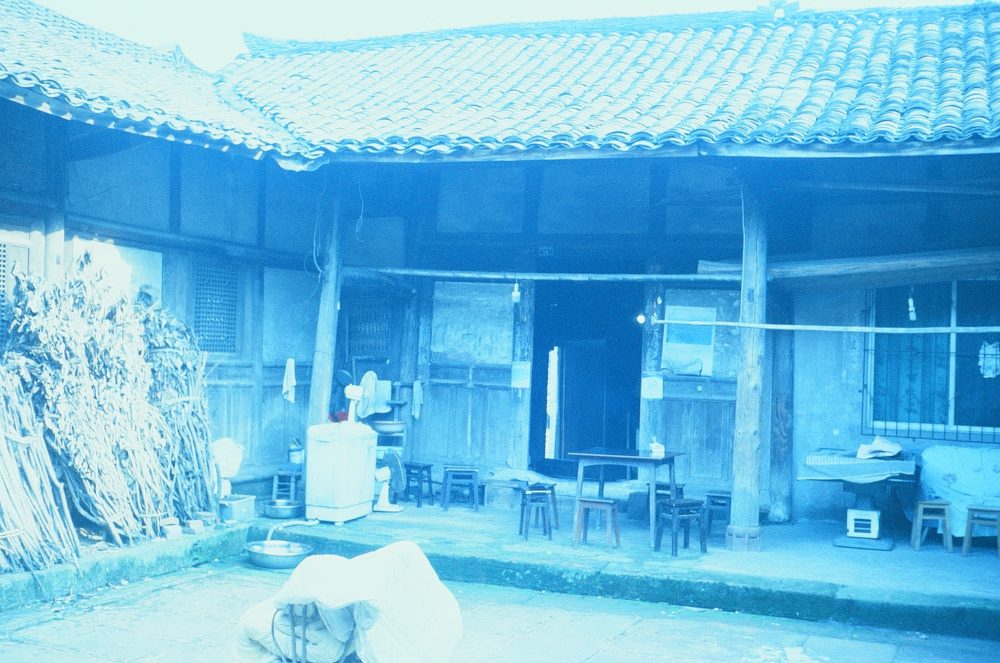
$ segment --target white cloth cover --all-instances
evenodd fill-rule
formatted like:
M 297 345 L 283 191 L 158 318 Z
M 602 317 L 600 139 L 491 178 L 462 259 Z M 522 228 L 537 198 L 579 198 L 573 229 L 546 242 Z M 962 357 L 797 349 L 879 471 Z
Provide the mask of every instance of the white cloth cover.
M 325 626 L 325 636 L 317 636 L 316 652 L 331 652 L 350 638 L 352 623 L 355 627 L 352 644 L 358 657 L 365 663 L 436 663 L 449 660 L 461 636 L 461 617 L 457 601 L 441 582 L 418 546 L 410 541 L 401 541 L 351 559 L 333 555 L 316 555 L 306 558 L 295 570 L 273 600 L 272 605 L 280 608 L 288 605 L 314 603 Z M 256 663 L 271 662 L 274 658 L 261 658 L 261 651 L 271 652 L 270 620 L 272 611 L 264 634 L 260 625 L 252 626 L 241 622 L 241 631 L 237 638 L 236 653 L 245 656 L 237 660 Z M 249 639 L 257 642 L 256 649 L 246 644 Z M 328 656 L 314 660 L 338 660 Z
M 1000 509 L 1000 448 L 966 447 L 937 445 L 925 449 L 921 455 L 921 492 L 924 499 L 940 499 L 950 502 L 951 525 L 953 534 L 959 537 L 964 536 L 969 506 L 989 506 Z M 977 526 L 973 532 L 973 536 L 996 536 L 995 530 Z
M 411 409 L 411 413 L 414 419 L 419 419 L 424 398 L 422 383 L 418 380 L 414 381 L 412 386 Z
M 290 357 L 286 359 L 282 387 L 282 395 L 289 403 L 295 403 L 295 388 L 297 384 L 295 374 L 295 359 Z
M 224 437 L 213 441 L 211 445 L 211 452 L 214 461 L 218 466 L 221 477 L 228 479 L 236 476 L 242 463 L 244 452 L 243 446 L 239 444 L 234 440 L 228 437 Z
M 273 597 L 254 605 L 242 615 L 233 647 L 233 660 L 244 663 L 276 663 L 292 653 L 291 626 L 288 614 L 280 609 Z M 309 661 L 338 661 L 345 655 L 353 624 L 353 618 L 348 607 L 340 610 L 344 619 L 332 621 L 346 623 L 346 630 L 334 631 L 326 626 L 325 619 L 315 614 L 306 627 L 306 650 Z

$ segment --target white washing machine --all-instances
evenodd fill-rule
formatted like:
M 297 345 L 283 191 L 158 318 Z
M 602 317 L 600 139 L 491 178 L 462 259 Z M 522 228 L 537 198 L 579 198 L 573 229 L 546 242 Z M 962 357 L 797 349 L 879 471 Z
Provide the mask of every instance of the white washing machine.
M 311 426 L 307 432 L 305 468 L 306 517 L 338 524 L 367 515 L 372 509 L 377 437 L 375 431 L 366 425 L 353 422 L 343 422 Z

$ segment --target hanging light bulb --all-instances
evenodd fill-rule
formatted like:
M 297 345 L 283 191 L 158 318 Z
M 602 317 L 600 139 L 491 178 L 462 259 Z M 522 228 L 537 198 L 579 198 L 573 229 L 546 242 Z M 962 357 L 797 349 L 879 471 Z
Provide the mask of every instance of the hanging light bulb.
M 908 318 L 910 322 L 915 322 L 917 318 L 916 313 L 914 299 L 913 295 L 915 291 L 911 285 L 908 301 Z
M 520 302 L 521 298 L 521 292 L 519 288 L 519 282 L 515 281 L 511 294 L 511 299 L 512 303 L 516 304 Z

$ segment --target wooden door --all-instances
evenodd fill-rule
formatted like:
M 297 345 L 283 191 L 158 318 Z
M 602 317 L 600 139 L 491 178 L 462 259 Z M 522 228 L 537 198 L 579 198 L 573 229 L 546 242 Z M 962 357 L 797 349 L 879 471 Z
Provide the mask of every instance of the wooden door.
M 531 398 L 519 375 L 530 375 L 530 366 L 516 366 L 513 360 L 515 310 L 510 284 L 438 282 L 433 286 L 429 324 L 423 324 L 418 372 L 425 386 L 420 418 L 414 428 L 410 457 L 421 462 L 467 464 L 488 470 L 498 467 L 527 467 L 527 436 L 519 431 L 528 424 L 521 421 L 520 401 Z
M 730 489 L 733 475 L 732 455 L 735 415 L 735 402 L 732 384 L 704 382 L 699 384 L 667 385 L 667 393 L 664 400 L 665 444 L 670 449 L 677 449 L 685 453 L 677 462 L 678 480 L 690 484 L 691 493 L 706 490 Z

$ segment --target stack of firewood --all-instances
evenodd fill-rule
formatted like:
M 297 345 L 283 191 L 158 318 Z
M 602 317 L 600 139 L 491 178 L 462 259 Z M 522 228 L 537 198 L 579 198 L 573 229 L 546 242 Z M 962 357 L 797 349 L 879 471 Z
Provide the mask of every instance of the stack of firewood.
M 0 492 L 0 572 L 39 570 L 57 563 L 75 560 L 79 553 L 79 545 L 63 489 L 50 460 L 38 421 L 22 387 L 22 377 L 6 367 L 0 366 Z
M 102 532 L 109 541 L 119 544 L 157 535 L 160 521 L 170 517 L 192 518 L 196 512 L 217 509 L 218 481 L 210 453 L 210 424 L 204 386 L 205 362 L 192 331 L 159 308 L 127 300 L 86 257 L 64 281 L 49 283 L 18 276 L 12 301 L 10 329 L 3 361 L 12 376 L 0 381 L 1 395 L 7 406 L 6 445 L 0 442 L 0 477 L 5 488 L 0 494 L 0 570 L 39 568 L 79 554 L 73 523 Z M 26 514 L 34 514 L 38 532 L 24 533 Z M 54 541 L 53 550 L 40 552 L 31 540 Z

